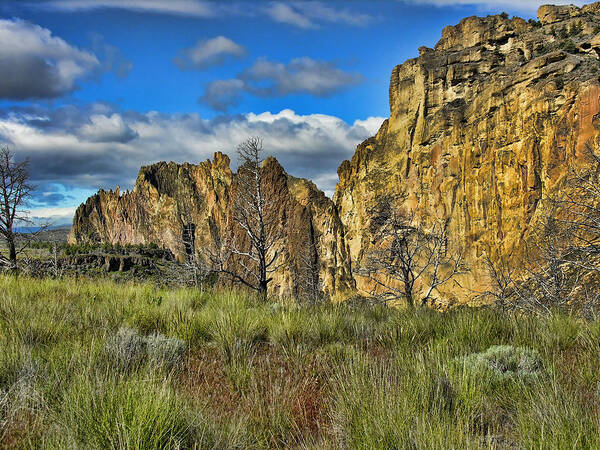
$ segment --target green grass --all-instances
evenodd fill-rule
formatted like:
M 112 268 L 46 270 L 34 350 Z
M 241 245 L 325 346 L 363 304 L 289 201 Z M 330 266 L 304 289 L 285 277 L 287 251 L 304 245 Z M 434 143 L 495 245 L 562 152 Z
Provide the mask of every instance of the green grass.
M 0 447 L 15 448 L 408 448 L 425 449 L 436 448 L 600 448 L 600 323 L 559 315 L 543 317 L 509 315 L 505 317 L 493 310 L 464 308 L 444 313 L 327 304 L 301 307 L 291 302 L 265 304 L 243 293 L 224 291 L 200 293 L 191 289 L 158 290 L 149 284 L 119 284 L 104 280 L 43 280 L 0 276 Z

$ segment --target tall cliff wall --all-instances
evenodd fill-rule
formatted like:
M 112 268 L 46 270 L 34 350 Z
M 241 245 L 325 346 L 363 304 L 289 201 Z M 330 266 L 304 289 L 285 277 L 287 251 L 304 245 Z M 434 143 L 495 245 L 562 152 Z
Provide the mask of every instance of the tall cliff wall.
M 236 189 L 236 175 L 230 170 L 228 157 L 217 152 L 212 160 L 197 164 L 158 163 L 141 169 L 132 192 L 100 191 L 77 209 L 69 238 L 71 243 L 92 242 L 104 242 L 124 244 L 140 244 L 157 243 L 170 249 L 180 260 L 185 258 L 184 230 L 194 229 L 195 250 L 215 248 L 217 241 L 223 238 L 232 226 L 232 207 Z M 288 175 L 274 158 L 268 158 L 262 166 L 265 189 L 278 199 L 276 211 L 282 237 L 272 250 L 280 252 L 279 261 L 284 263 L 273 275 L 270 291 L 274 294 L 293 295 L 302 290 L 302 271 L 306 270 L 306 256 L 315 258 L 323 291 L 333 297 L 343 296 L 355 288 L 342 226 L 334 204 L 311 182 Z M 233 239 L 244 239 L 241 235 Z
M 415 210 L 424 223 L 442 222 L 447 227 L 453 245 L 462 250 L 470 272 L 445 285 L 440 295 L 446 302 L 472 301 L 489 283 L 482 262 L 484 253 L 516 260 L 540 215 L 540 199 L 555 193 L 568 173 L 568 167 L 585 164 L 585 144 L 597 149 L 600 143 L 600 62 L 600 3 L 581 8 L 544 6 L 538 12 L 539 22 L 501 16 L 468 17 L 455 26 L 446 27 L 434 49 L 420 47 L 420 56 L 394 68 L 390 84 L 390 118 L 384 122 L 376 136 L 359 145 L 351 161 L 345 161 L 338 170 L 339 180 L 334 199 L 346 231 L 346 238 L 354 264 L 360 265 L 373 244 L 369 230 L 369 208 L 384 196 L 399 196 L 407 210 Z M 373 287 L 368 279 L 357 277 L 358 291 L 367 292 Z
M 586 165 L 585 147 L 600 148 L 600 2 L 580 8 L 573 6 L 542 6 L 538 12 L 539 22 L 507 17 L 503 15 L 465 18 L 458 25 L 446 27 L 434 49 L 420 47 L 420 56 L 393 68 L 389 91 L 390 115 L 376 135 L 359 145 L 351 161 L 344 161 L 338 170 L 340 180 L 332 203 L 310 182 L 288 176 L 274 159 L 266 162 L 267 177 L 282 199 L 279 212 L 284 233 L 278 246 L 288 261 L 276 274 L 272 291 L 285 294 L 295 293 L 294 270 L 306 244 L 317 246 L 321 281 L 326 292 L 341 298 L 356 290 L 365 295 L 374 287 L 368 279 L 352 275 L 352 268 L 362 265 L 369 250 L 376 245 L 370 232 L 370 210 L 384 197 L 402 198 L 402 208 L 415 211 L 425 225 L 444 224 L 450 237 L 449 245 L 461 251 L 470 271 L 441 287 L 438 298 L 443 304 L 471 302 L 490 285 L 483 263 L 484 255 L 516 261 L 522 254 L 524 244 L 542 217 L 541 199 L 558 193 L 571 168 Z M 162 243 L 181 257 L 181 235 L 186 224 L 194 223 L 197 246 L 210 246 L 231 224 L 231 207 L 235 189 L 235 176 L 229 168 L 229 159 L 218 152 L 213 160 L 198 165 L 161 163 L 142 168 L 132 193 L 100 191 L 77 210 L 70 240 L 75 243 L 88 240 L 127 243 Z

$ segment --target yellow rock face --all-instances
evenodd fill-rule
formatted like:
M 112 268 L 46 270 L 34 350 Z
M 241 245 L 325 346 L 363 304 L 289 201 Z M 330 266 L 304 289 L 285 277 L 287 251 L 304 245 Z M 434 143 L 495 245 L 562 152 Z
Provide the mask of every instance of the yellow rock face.
M 444 286 L 438 296 L 446 304 L 474 301 L 490 284 L 481 260 L 486 252 L 494 257 L 500 254 L 515 261 L 540 214 L 540 199 L 557 191 L 572 166 L 584 164 L 583 154 L 586 143 L 598 149 L 600 124 L 599 47 L 595 33 L 599 19 L 597 3 L 583 8 L 544 6 L 539 11 L 540 23 L 527 23 L 521 19 L 498 16 L 465 18 L 458 26 L 445 28 L 435 49 L 420 48 L 420 57 L 407 61 L 393 70 L 390 85 L 390 117 L 375 136 L 359 145 L 351 161 L 345 161 L 338 170 L 339 178 L 334 200 L 346 231 L 346 239 L 354 265 L 361 265 L 366 251 L 373 245 L 369 231 L 369 207 L 385 195 L 405 195 L 405 208 L 416 211 L 425 224 L 445 222 L 455 248 L 460 248 L 471 271 Z M 364 279 L 356 278 L 359 292 L 368 292 L 372 286 Z

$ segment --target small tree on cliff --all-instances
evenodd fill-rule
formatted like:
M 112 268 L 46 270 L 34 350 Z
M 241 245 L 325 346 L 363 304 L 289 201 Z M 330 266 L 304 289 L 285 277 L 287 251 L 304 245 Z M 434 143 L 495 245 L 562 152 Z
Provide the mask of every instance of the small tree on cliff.
M 277 222 L 276 207 L 277 199 L 271 191 L 265 190 L 265 184 L 264 175 L 261 167 L 263 160 L 263 144 L 261 139 L 257 137 L 252 137 L 240 144 L 237 149 L 239 160 L 239 167 L 236 179 L 237 186 L 233 211 L 234 226 L 231 234 L 223 245 L 221 253 L 217 259 L 218 271 L 229 276 L 234 280 L 259 293 L 262 299 L 266 299 L 268 286 L 272 279 L 271 274 L 277 269 L 278 251 L 273 251 L 273 247 L 277 239 L 279 226 Z
M 13 153 L 5 146 L 0 149 L 0 234 L 6 241 L 8 249 L 8 263 L 13 270 L 17 270 L 17 257 L 19 252 L 16 242 L 16 234 L 13 230 L 16 223 L 28 221 L 27 212 L 23 209 L 33 190 L 33 186 L 29 184 L 29 162 L 27 159 L 21 162 L 15 162 Z
M 395 207 L 393 199 L 384 198 L 370 211 L 371 221 L 370 226 L 373 237 L 372 241 L 373 247 L 366 253 L 363 264 L 357 269 L 356 273 L 369 279 L 373 284 L 373 293 L 384 299 L 404 299 L 410 307 L 426 304 L 436 289 L 466 269 L 462 262 L 462 253 L 460 249 L 453 253 L 448 250 L 448 234 L 443 226 L 435 225 L 426 231 L 416 219 L 414 213 L 405 214 Z M 416 299 L 418 283 L 424 293 L 420 299 Z

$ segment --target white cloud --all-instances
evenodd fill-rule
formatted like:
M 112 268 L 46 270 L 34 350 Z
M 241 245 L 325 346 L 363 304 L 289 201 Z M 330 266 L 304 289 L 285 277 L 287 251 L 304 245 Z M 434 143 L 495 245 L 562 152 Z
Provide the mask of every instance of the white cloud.
M 293 59 L 287 64 L 260 59 L 233 79 L 214 81 L 208 84 L 203 95 L 199 100 L 217 110 L 224 111 L 229 107 L 238 104 L 244 92 L 263 97 L 279 97 L 294 94 L 307 94 L 319 97 L 331 96 L 363 81 L 362 75 L 356 72 L 348 72 L 338 67 L 332 62 L 315 60 L 307 57 Z
M 207 120 L 196 114 L 172 115 L 155 112 L 140 113 L 115 111 L 99 115 L 97 105 L 85 109 L 12 112 L 8 114 L 0 112 L 0 142 L 6 142 L 21 157 L 30 156 L 33 182 L 43 185 L 59 184 L 89 191 L 102 187 L 106 189 L 119 185 L 125 188 L 132 186 L 140 166 L 163 160 L 195 163 L 211 158 L 215 151 L 221 151 L 233 157 L 232 168 L 236 168 L 235 147 L 250 136 L 262 136 L 266 152 L 275 156 L 289 173 L 314 180 L 320 188 L 331 195 L 335 187 L 337 168 L 342 161 L 351 157 L 357 144 L 376 133 L 384 118 L 370 118 L 349 124 L 338 117 L 320 114 L 300 115 L 291 110 L 284 110 L 277 113 L 248 114 Z M 136 136 L 125 142 L 118 132 L 113 133 L 113 141 L 108 139 L 112 132 L 123 127 L 132 130 Z M 43 192 L 36 200 L 39 206 L 64 207 L 58 195 L 52 195 L 54 203 L 45 205 Z M 64 194 L 71 192 L 52 189 L 47 190 Z M 42 122 L 34 119 L 40 116 L 48 119 Z M 90 135 L 103 138 L 89 140 Z
M 95 142 L 127 142 L 137 137 L 136 132 L 126 125 L 121 116 L 114 112 L 112 115 L 106 115 L 98 114 L 90 116 L 89 123 L 82 125 L 79 133 L 81 137 L 88 141 Z
M 358 11 L 339 7 L 344 2 L 329 2 L 327 6 L 324 2 L 310 1 L 298 1 L 294 2 L 274 2 L 265 10 L 268 16 L 272 19 L 277 22 L 288 24 L 305 29 L 318 27 L 322 22 L 337 23 L 354 26 L 365 26 L 375 21 L 374 17 L 368 14 L 356 12 Z M 331 7 L 335 5 L 338 7 Z
M 268 15 L 277 22 L 289 24 L 302 28 L 312 28 L 315 26 L 310 19 L 289 5 L 282 3 L 274 3 L 266 10 Z
M 52 0 L 43 5 L 51 8 L 67 12 L 71 12 L 106 8 L 121 9 L 145 12 L 203 17 L 211 17 L 215 14 L 213 6 L 210 2 L 195 0 Z
M 174 61 L 176 65 L 182 69 L 195 69 L 202 70 L 212 66 L 221 65 L 225 63 L 228 58 L 240 58 L 246 55 L 246 49 L 232 40 L 224 36 L 219 36 L 211 39 L 203 40 L 198 41 L 193 47 L 181 51 Z
M 66 226 L 71 224 L 77 207 L 73 206 L 71 207 L 62 207 L 40 208 L 31 209 L 29 212 L 29 216 L 34 225 L 41 225 L 49 222 L 53 226 Z
M 21 20 L 14 20 L 0 20 L 0 98 L 14 99 L 43 98 L 54 98 L 73 91 L 76 87 L 76 81 L 90 75 L 101 65 L 95 55 L 72 46 L 60 38 L 53 36 L 50 30 Z

